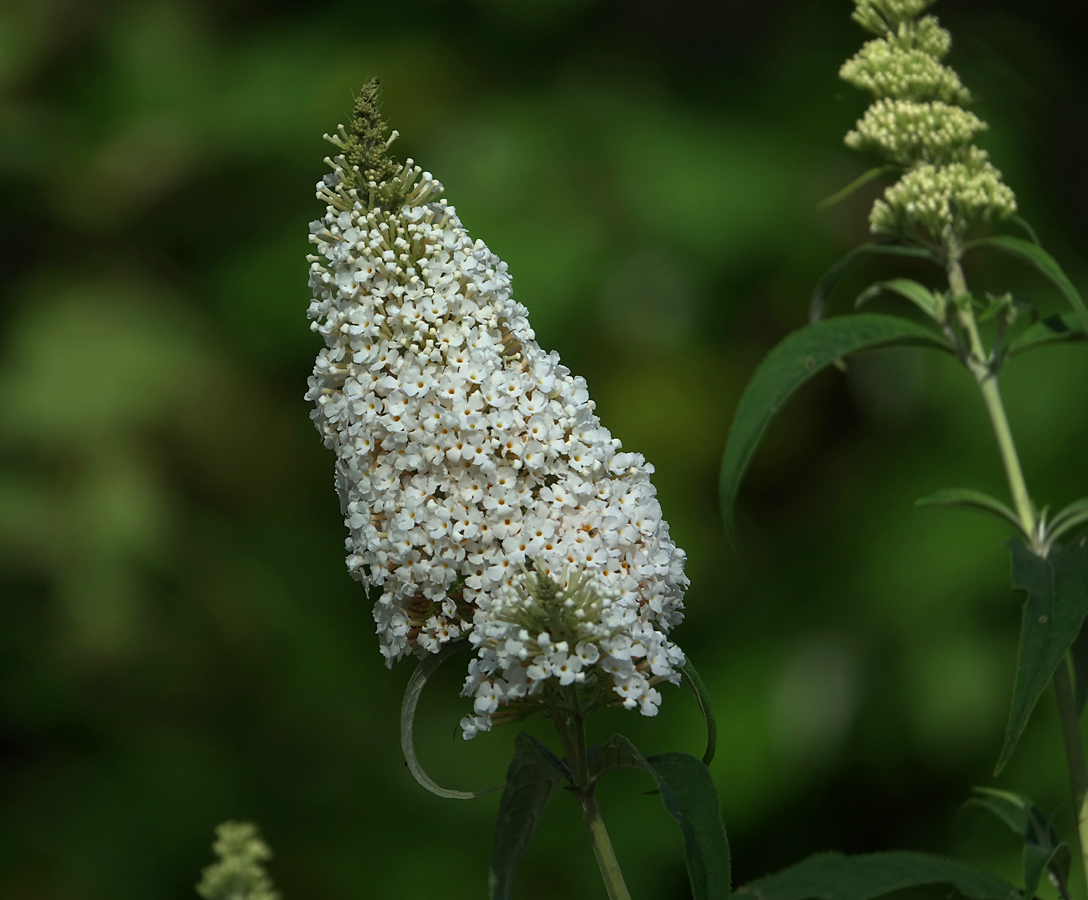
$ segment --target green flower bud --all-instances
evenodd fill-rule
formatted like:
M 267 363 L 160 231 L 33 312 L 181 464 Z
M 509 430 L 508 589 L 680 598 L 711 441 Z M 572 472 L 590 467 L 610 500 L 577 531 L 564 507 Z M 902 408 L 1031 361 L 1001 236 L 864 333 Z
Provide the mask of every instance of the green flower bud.
M 204 870 L 202 879 L 195 889 L 204 900 L 280 900 L 280 895 L 275 889 L 262 864 L 273 856 L 268 847 L 260 838 L 255 826 L 248 823 L 225 822 L 216 829 L 217 839 L 213 848 L 220 860 Z
M 847 134 L 844 142 L 853 149 L 874 154 L 905 167 L 921 162 L 938 164 L 952 161 L 960 150 L 988 126 L 973 114 L 956 106 L 939 101 L 919 103 L 907 100 L 881 99 L 871 105 L 855 129 Z

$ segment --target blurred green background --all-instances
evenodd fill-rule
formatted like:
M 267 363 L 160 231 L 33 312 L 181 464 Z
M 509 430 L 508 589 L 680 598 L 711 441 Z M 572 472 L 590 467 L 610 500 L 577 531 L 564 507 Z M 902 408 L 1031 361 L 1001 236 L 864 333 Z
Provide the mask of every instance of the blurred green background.
M 774 424 L 740 495 L 740 557 L 725 546 L 714 487 L 728 423 L 742 387 L 769 346 L 806 321 L 808 294 L 822 270 L 865 237 L 873 187 L 823 215 L 813 207 L 868 166 L 840 143 L 867 100 L 836 80 L 838 67 L 864 40 L 846 1 L 475 0 L 308 5 L 250 0 L 3 0 L 0 18 L 0 896 L 8 900 L 189 899 L 220 820 L 255 819 L 276 851 L 272 872 L 287 899 L 483 897 L 497 796 L 468 803 L 440 800 L 414 784 L 398 750 L 398 703 L 411 666 L 382 667 L 366 597 L 345 572 L 331 458 L 312 429 L 302 395 L 318 342 L 306 325 L 307 222 L 322 211 L 313 194 L 332 131 L 366 77 L 381 75 L 398 149 L 438 175 L 469 229 L 507 261 L 541 343 L 586 377 L 604 424 L 654 463 L 663 510 L 689 559 L 688 620 L 676 636 L 709 681 L 721 732 L 715 775 L 740 883 L 821 849 L 948 851 L 1016 880 L 1020 850 L 996 820 L 956 811 L 974 783 L 1021 789 L 1071 823 L 1052 698 L 1045 697 L 1008 772 L 992 780 L 1010 691 L 1021 600 L 1008 590 L 1003 528 L 969 513 L 914 510 L 912 499 L 939 487 L 972 486 L 1006 496 L 1000 466 L 974 386 L 952 362 L 915 350 L 875 355 L 813 381 Z M 949 0 L 936 10 L 955 35 L 952 59 L 992 128 L 984 142 L 1048 247 L 1080 286 L 1088 288 L 1087 82 L 1075 5 Z M 1088 493 L 1088 351 L 1074 346 L 1028 356 L 1006 369 L 1003 386 L 1033 493 L 1055 507 Z M 602 806 L 635 897 L 687 897 L 679 833 L 640 778 L 624 772 L 602 786 Z M 423 761 L 442 783 L 469 789 L 501 780 L 515 733 L 505 729 L 462 743 L 458 662 L 424 696 L 419 727 Z M 574 802 L 561 793 L 549 809 L 518 882 L 523 898 L 604 896 Z M 702 749 L 701 721 L 687 692 L 670 690 L 657 721 L 618 711 L 591 723 L 598 741 L 621 728 L 648 752 Z M 970 259 L 971 284 L 1054 302 L 1048 288 L 1015 262 Z M 873 262 L 846 281 L 831 303 L 840 312 L 870 280 L 904 272 Z

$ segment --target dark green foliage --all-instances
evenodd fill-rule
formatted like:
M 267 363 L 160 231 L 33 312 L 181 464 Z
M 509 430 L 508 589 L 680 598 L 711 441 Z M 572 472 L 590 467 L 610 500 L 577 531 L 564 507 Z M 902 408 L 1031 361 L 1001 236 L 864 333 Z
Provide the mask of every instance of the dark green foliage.
M 515 739 L 515 753 L 508 768 L 499 808 L 491 859 L 489 879 L 489 897 L 493 900 L 509 900 L 512 896 L 516 874 L 527 849 L 538 828 L 543 811 L 563 778 L 553 761 L 541 753 L 539 743 L 523 732 Z
M 1086 337 L 1086 329 L 1077 313 L 1066 313 L 1047 317 L 1031 325 L 1015 338 L 1008 346 L 1008 351 L 1011 356 L 1030 349 L 1070 341 L 1084 341 Z
M 910 345 L 929 346 L 952 352 L 952 347 L 944 336 L 929 328 L 899 317 L 876 314 L 856 314 L 816 322 L 789 335 L 767 355 L 746 387 L 736 410 L 722 462 L 719 484 L 720 499 L 727 538 L 736 546 L 733 508 L 742 477 L 771 419 L 795 391 L 830 364 L 854 353 L 879 347 Z
M 736 895 L 754 900 L 868 900 L 912 889 L 940 886 L 942 898 L 961 897 L 970 900 L 1021 900 L 1019 891 L 1001 880 L 954 860 L 928 854 L 905 852 L 887 852 L 855 856 L 832 853 L 817 854 L 777 874 L 756 880 L 737 889 Z
M 1008 762 L 1021 736 L 1033 709 L 1076 639 L 1088 612 L 1088 548 L 1083 540 L 1068 546 L 1052 545 L 1046 558 L 1034 554 L 1018 539 L 1010 539 L 1005 543 L 1012 556 L 1012 584 L 1015 589 L 1026 592 L 1012 701 L 1003 747 L 995 771 L 1000 772 Z
M 830 295 L 843 276 L 857 264 L 867 258 L 883 256 L 901 256 L 927 259 L 940 266 L 939 261 L 932 251 L 924 248 L 891 242 L 870 242 L 854 248 L 826 271 L 817 282 L 810 301 L 810 322 L 814 323 L 823 319 Z
M 708 691 L 705 684 L 688 657 L 681 670 L 697 700 L 707 730 L 706 744 L 702 758 L 703 764 L 709 766 L 715 755 L 717 743 L 717 727 Z
M 991 496 L 977 490 L 957 488 L 940 490 L 917 500 L 916 505 L 920 507 L 943 506 L 960 506 L 988 513 L 1010 524 L 1023 535 L 1023 526 L 1014 512 L 1006 505 Z
M 1062 894 L 1066 897 L 1072 852 L 1067 844 L 1059 839 L 1051 820 L 1028 798 L 1015 793 L 984 788 L 975 788 L 976 796 L 965 803 L 965 807 L 977 807 L 989 811 L 1000 819 L 1023 841 L 1024 895 L 1029 898 L 1034 896 L 1044 873 L 1048 874 L 1061 885 Z
M 940 295 L 936 295 L 926 287 L 912 280 L 900 278 L 875 283 L 859 295 L 855 303 L 855 308 L 859 308 L 866 302 L 887 291 L 898 294 L 911 302 L 931 318 L 940 322 L 944 322 L 944 300 Z

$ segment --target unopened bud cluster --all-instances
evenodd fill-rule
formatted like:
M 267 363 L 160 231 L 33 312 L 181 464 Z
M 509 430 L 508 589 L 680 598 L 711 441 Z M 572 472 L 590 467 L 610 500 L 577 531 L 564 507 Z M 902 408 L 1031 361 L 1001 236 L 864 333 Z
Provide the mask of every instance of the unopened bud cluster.
M 336 452 L 336 484 L 349 533 L 347 562 L 350 574 L 378 593 L 374 614 L 382 652 L 389 663 L 409 653 L 435 653 L 451 641 L 470 636 L 479 654 L 469 679 L 478 714 L 465 722 L 466 737 L 487 726 L 496 708 L 533 694 L 546 679 L 564 682 L 562 666 L 547 651 L 547 627 L 530 635 L 532 659 L 543 658 L 526 682 L 490 642 L 510 624 L 506 613 L 531 560 L 537 572 L 579 571 L 587 579 L 578 597 L 609 597 L 607 609 L 583 603 L 588 643 L 577 672 L 590 672 L 624 704 L 632 697 L 646 714 L 656 709 L 655 695 L 636 666 L 673 679 L 684 656 L 664 636 L 681 619 L 684 555 L 671 540 L 649 477 L 653 469 L 640 455 L 624 452 L 594 414 L 585 383 L 538 346 L 524 307 L 512 300 L 508 268 L 482 242 L 471 240 L 452 207 L 436 197 L 442 185 L 409 161 L 382 183 L 370 182 L 342 154 L 329 161 L 333 171 L 317 187 L 327 213 L 311 225 L 311 320 L 327 345 L 318 356 L 307 397 L 316 403 L 312 416 L 327 446 Z M 351 136 L 343 132 L 333 143 L 351 149 Z M 383 209 L 381 199 L 392 195 L 398 204 Z
M 844 141 L 851 148 L 874 154 L 906 170 L 900 181 L 875 202 L 870 219 L 873 231 L 941 243 L 960 238 L 973 225 L 1006 217 L 1016 211 L 1015 197 L 985 152 L 970 143 L 988 126 L 976 116 L 958 106 L 971 100 L 955 71 L 940 62 L 950 49 L 950 37 L 933 16 L 918 17 L 933 0 L 856 0 L 855 19 L 878 37 L 865 45 L 840 71 L 841 78 L 874 94 L 875 101 Z

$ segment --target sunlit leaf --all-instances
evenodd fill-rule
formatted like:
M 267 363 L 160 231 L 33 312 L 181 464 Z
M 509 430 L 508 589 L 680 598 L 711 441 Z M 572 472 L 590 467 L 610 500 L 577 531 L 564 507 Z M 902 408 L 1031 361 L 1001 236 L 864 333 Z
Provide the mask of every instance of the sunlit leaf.
M 994 773 L 1000 772 L 1008 762 L 1034 708 L 1077 636 L 1088 613 L 1088 549 L 1083 542 L 1068 546 L 1052 545 L 1045 559 L 1028 550 L 1020 540 L 1010 539 L 1004 543 L 1012 555 L 1012 587 L 1026 593 L 1012 702 L 1003 747 Z
M 467 792 L 443 788 L 431 779 L 419 764 L 414 745 L 414 718 L 417 705 L 424 686 L 446 659 L 468 646 L 467 642 L 459 641 L 445 646 L 439 653 L 427 656 L 419 665 L 409 680 L 402 703 L 401 714 L 401 745 L 408 768 L 420 785 L 438 796 L 451 799 L 472 799 L 499 790 L 501 786 L 496 786 L 476 791 Z
M 929 854 L 905 852 L 886 852 L 854 856 L 832 853 L 817 854 L 781 872 L 754 881 L 737 889 L 736 895 L 761 900 L 873 900 L 891 893 L 930 886 L 940 886 L 946 889 L 944 896 L 966 898 L 970 900 L 1021 900 L 1021 893 L 1009 883 L 954 860 Z
M 895 279 L 886 281 L 876 282 L 859 295 L 855 303 L 855 308 L 860 308 L 863 304 L 884 292 L 892 292 L 898 294 L 913 303 L 927 315 L 940 323 L 944 318 L 944 301 L 939 297 L 919 283 L 909 279 Z
M 541 744 L 522 732 L 515 740 L 515 753 L 508 768 L 499 808 L 489 874 L 489 900 L 508 900 L 512 895 L 516 874 L 530 843 L 538 828 L 544 809 L 562 780 L 562 776 L 553 761 L 540 752 Z
M 943 489 L 925 496 L 915 501 L 915 505 L 921 507 L 944 506 L 958 506 L 974 509 L 991 514 L 1012 525 L 1022 534 L 1025 534 L 1021 523 L 1015 513 L 1007 506 L 991 496 L 977 490 L 958 488 L 954 489 Z
M 790 334 L 765 357 L 747 386 L 736 409 L 722 463 L 719 482 L 720 500 L 726 535 L 732 545 L 736 546 L 733 508 L 743 475 L 773 416 L 796 390 L 834 361 L 859 351 L 894 345 L 923 345 L 953 352 L 953 348 L 944 336 L 925 326 L 899 317 L 879 314 L 856 314 L 817 322 Z
M 1054 283 L 1066 298 L 1077 315 L 1083 328 L 1088 332 L 1088 308 L 1074 285 L 1053 257 L 1039 246 L 1031 241 L 1006 235 L 999 235 L 974 241 L 967 245 L 967 249 L 984 248 L 991 248 L 1003 251 L 1031 264 Z
M 853 249 L 833 265 L 821 276 L 814 290 L 810 303 L 810 322 L 814 323 L 823 319 L 828 299 L 838 282 L 855 264 L 873 256 L 903 256 L 927 259 L 940 266 L 939 261 L 931 251 L 923 248 L 894 243 L 869 242 Z

